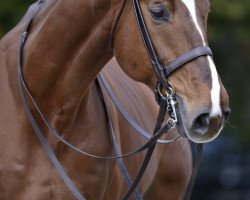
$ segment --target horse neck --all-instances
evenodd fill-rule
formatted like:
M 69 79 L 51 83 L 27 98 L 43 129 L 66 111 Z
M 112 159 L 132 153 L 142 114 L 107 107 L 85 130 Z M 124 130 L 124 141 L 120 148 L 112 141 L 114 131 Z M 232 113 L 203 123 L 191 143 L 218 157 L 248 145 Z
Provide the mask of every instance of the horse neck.
M 110 46 L 110 36 L 114 15 L 114 11 L 111 7 L 112 3 L 108 1 L 93 0 L 89 1 L 75 1 L 61 0 L 59 1 L 49 1 L 41 10 L 35 20 L 31 30 L 30 36 L 24 51 L 24 76 L 31 92 L 42 110 L 52 119 L 54 118 L 53 113 L 62 113 L 66 116 L 76 115 L 80 106 L 89 106 L 88 102 L 91 84 L 101 69 L 113 55 Z M 65 118 L 65 122 L 73 124 L 69 118 Z

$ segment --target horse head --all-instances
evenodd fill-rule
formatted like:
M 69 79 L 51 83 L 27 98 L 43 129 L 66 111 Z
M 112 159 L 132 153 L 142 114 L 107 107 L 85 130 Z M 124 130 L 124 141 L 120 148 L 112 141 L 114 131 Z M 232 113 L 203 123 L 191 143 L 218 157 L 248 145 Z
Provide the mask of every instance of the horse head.
M 222 129 L 230 113 L 228 95 L 218 75 L 213 59 L 209 54 L 205 56 L 201 56 L 185 63 L 168 77 L 168 81 L 173 85 L 178 103 L 177 114 L 178 119 L 177 128 L 179 133 L 184 136 L 197 143 L 201 143 L 210 142 L 218 136 Z M 201 1 L 191 0 L 161 0 L 157 1 L 153 0 L 144 0 L 140 2 L 140 8 L 151 40 L 159 61 L 166 66 L 172 61 L 195 48 L 200 47 L 208 46 L 207 33 L 207 20 L 210 9 L 210 5 L 208 0 Z M 118 24 L 114 35 L 113 48 L 114 54 L 123 70 L 133 79 L 144 83 L 153 89 L 157 82 L 157 78 L 152 66 L 140 32 L 134 12 L 132 1 L 128 1 Z

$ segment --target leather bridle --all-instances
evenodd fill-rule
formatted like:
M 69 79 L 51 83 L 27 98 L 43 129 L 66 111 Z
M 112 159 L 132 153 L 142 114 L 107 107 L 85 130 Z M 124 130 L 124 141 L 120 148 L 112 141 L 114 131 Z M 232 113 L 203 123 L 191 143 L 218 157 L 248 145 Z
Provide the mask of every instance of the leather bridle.
M 117 159 L 119 166 L 126 181 L 130 187 L 123 200 L 127 200 L 133 193 L 136 200 L 142 199 L 136 188 L 142 177 L 147 167 L 154 150 L 157 142 L 162 142 L 158 139 L 170 129 L 174 127 L 178 120 L 175 112 L 176 104 L 175 96 L 173 86 L 166 80 L 173 72 L 192 60 L 201 56 L 212 56 L 212 53 L 209 47 L 198 47 L 179 57 L 177 59 L 166 65 L 162 64 L 159 60 L 152 44 L 142 13 L 139 2 L 139 0 L 132 0 L 139 29 L 152 66 L 156 74 L 158 81 L 155 91 L 156 100 L 160 106 L 158 116 L 153 135 L 148 134 L 144 132 L 136 125 L 134 121 L 130 119 L 122 107 L 118 105 L 112 92 L 108 89 L 109 87 L 103 76 L 99 74 L 97 81 L 97 86 L 100 92 L 100 96 L 103 101 L 106 114 L 108 119 L 112 142 L 113 143 L 116 155 L 107 157 L 103 156 L 97 156 L 83 151 L 72 145 L 63 139 L 58 132 L 54 129 L 40 110 L 28 89 L 23 76 L 23 66 L 22 62 L 23 58 L 23 52 L 24 46 L 28 37 L 29 30 L 33 20 L 45 0 L 39 0 L 36 5 L 27 22 L 22 33 L 19 49 L 18 62 L 19 67 L 18 74 L 18 83 L 22 102 L 30 122 L 38 138 L 51 161 L 54 165 L 57 171 L 76 199 L 81 200 L 86 200 L 80 193 L 74 185 L 64 170 L 47 141 L 37 123 L 33 115 L 27 102 L 28 97 L 44 123 L 53 135 L 64 144 L 81 154 L 99 159 Z M 103 88 L 106 90 L 120 112 L 132 127 L 138 127 L 134 129 L 149 139 L 147 143 L 141 147 L 130 153 L 123 155 L 120 154 L 119 149 L 115 141 L 114 131 L 110 114 L 103 95 Z M 147 149 L 146 155 L 140 170 L 134 182 L 132 182 L 121 159 L 125 157 L 131 156 Z M 198 144 L 198 157 L 194 165 L 192 175 L 184 199 L 186 200 L 190 198 L 191 193 L 200 163 L 202 150 L 202 144 Z M 123 0 L 122 5 L 113 27 L 111 36 L 114 37 L 116 28 L 122 15 L 127 0 Z M 166 112 L 169 112 L 170 118 L 165 125 L 163 125 Z M 175 139 L 164 142 L 169 143 L 176 141 L 179 138 Z M 166 94 L 161 92 L 163 88 L 166 92 Z
M 198 47 L 178 57 L 178 58 L 171 62 L 166 65 L 162 64 L 159 60 L 153 46 L 145 21 L 143 17 L 142 12 L 140 5 L 139 0 L 132 0 L 135 13 L 139 29 L 146 49 L 152 66 L 154 70 L 158 80 L 158 85 L 159 84 L 167 91 L 172 91 L 171 87 L 172 87 L 167 80 L 168 77 L 175 71 L 184 65 L 193 60 L 199 57 L 204 56 L 213 56 L 211 49 L 209 47 L 205 46 Z M 123 0 L 121 8 L 116 19 L 112 30 L 111 39 L 112 42 L 111 45 L 113 49 L 113 40 L 117 26 L 124 10 L 127 0 Z M 156 91 L 156 93 L 159 93 L 158 86 L 157 84 Z
M 157 77 L 157 84 L 155 88 L 155 97 L 160 106 L 159 114 L 153 135 L 160 129 L 163 121 L 161 121 L 161 115 L 165 115 L 166 111 L 168 111 L 170 115 L 171 122 L 177 123 L 178 121 L 177 116 L 175 111 L 176 107 L 176 102 L 175 97 L 173 92 L 174 90 L 171 83 L 169 83 L 167 79 L 173 72 L 177 70 L 184 65 L 193 60 L 199 57 L 204 56 L 213 56 L 212 52 L 210 48 L 206 46 L 198 47 L 184 54 L 173 61 L 166 65 L 162 64 L 159 60 L 157 56 L 156 52 L 153 46 L 145 21 L 143 17 L 142 12 L 140 5 L 139 0 L 132 0 L 133 6 L 141 36 L 148 54 L 149 59 Z M 146 169 L 155 147 L 156 143 L 151 145 L 147 151 L 144 161 L 138 174 L 133 184 L 123 199 L 128 199 L 135 189 L 140 181 Z M 199 166 L 201 158 L 202 148 L 202 144 L 198 144 L 197 148 L 199 153 L 197 161 L 194 165 L 193 171 L 185 194 L 184 199 L 190 199 L 191 194 L 195 179 Z M 112 31 L 111 37 L 114 37 L 116 28 L 117 28 L 119 21 L 126 4 L 127 0 L 123 0 L 122 5 L 114 24 Z M 164 88 L 166 95 L 162 95 L 161 89 Z M 113 38 L 111 38 L 112 44 L 113 48 Z M 186 135 L 183 136 L 186 137 Z
M 178 121 L 177 116 L 175 110 L 176 102 L 173 91 L 174 91 L 172 84 L 167 80 L 170 75 L 184 65 L 197 58 L 203 56 L 213 56 L 211 49 L 209 47 L 205 46 L 198 47 L 189 51 L 189 52 L 185 53 L 166 65 L 160 62 L 158 58 L 155 50 L 152 43 L 145 21 L 143 17 L 142 12 L 140 5 L 139 0 L 132 0 L 133 6 L 141 36 L 148 54 L 149 59 L 157 77 L 157 84 L 155 88 L 155 95 L 156 101 L 160 104 L 161 99 L 164 93 L 168 100 L 168 110 L 170 115 L 176 124 Z M 113 43 L 116 29 L 125 7 L 127 0 L 123 0 L 122 5 L 120 9 L 117 17 L 113 26 L 111 34 L 111 46 L 113 49 Z M 166 92 L 161 92 L 162 88 Z M 183 137 L 187 137 L 186 135 L 182 135 Z

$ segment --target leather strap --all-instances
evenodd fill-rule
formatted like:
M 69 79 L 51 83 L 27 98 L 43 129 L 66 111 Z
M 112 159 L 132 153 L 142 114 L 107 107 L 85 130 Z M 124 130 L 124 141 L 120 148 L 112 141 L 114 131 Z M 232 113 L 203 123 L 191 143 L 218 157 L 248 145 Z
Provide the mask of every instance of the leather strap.
M 153 143 L 148 149 L 145 157 L 144 160 L 135 180 L 130 188 L 122 200 L 128 200 L 131 195 L 138 185 L 141 179 L 144 174 L 150 160 L 154 151 L 156 144 L 157 143 Z M 166 98 L 164 97 L 163 97 L 160 104 L 160 109 L 158 115 L 157 122 L 154 130 L 154 134 L 161 129 L 162 124 L 164 120 L 165 115 L 167 110 L 168 103 Z M 167 123 L 168 129 L 171 129 L 173 125 L 171 123 Z
M 109 108 L 107 105 L 106 100 L 104 97 L 102 88 L 100 83 L 100 78 L 99 78 L 95 80 L 97 88 L 97 89 L 99 92 L 100 99 L 102 100 L 103 106 L 106 114 L 107 120 L 108 118 L 109 129 L 111 140 L 114 148 L 115 154 L 117 157 L 121 156 L 121 152 L 117 144 L 115 133 L 112 121 L 112 116 L 110 112 Z M 127 183 L 128 187 L 131 187 L 133 182 L 132 181 L 130 177 L 129 173 L 128 173 L 122 158 L 117 158 L 117 162 L 121 172 L 123 176 L 126 183 Z M 133 194 L 133 195 L 136 200 L 142 200 L 142 196 L 141 195 L 136 188 Z
M 209 47 L 203 46 L 205 47 L 199 47 L 192 50 L 182 55 L 176 59 L 165 66 L 164 67 L 165 72 L 166 76 L 167 77 L 180 67 L 189 62 L 199 57 L 204 56 L 213 56 L 211 49 Z
M 168 129 L 165 126 L 154 135 L 150 137 L 147 143 L 146 143 L 142 146 L 128 153 L 118 156 L 101 156 L 88 153 L 78 148 L 71 144 L 61 137 L 61 135 L 55 130 L 41 111 L 35 101 L 33 97 L 30 93 L 24 81 L 22 73 L 19 74 L 22 86 L 25 90 L 28 96 L 32 103 L 35 107 L 42 120 L 47 127 L 54 136 L 61 142 L 73 150 L 83 155 L 97 159 L 105 159 L 103 160 L 112 159 L 123 158 L 130 157 L 147 149 L 151 144 L 152 143 L 157 141 L 161 136 L 165 134 Z M 174 142 L 180 138 L 181 137 L 178 137 L 172 140 L 169 140 L 169 143 Z M 22 68 L 20 68 L 20 71 L 22 71 Z M 22 65 L 19 66 L 22 67 Z
M 116 29 L 118 25 L 118 24 L 123 12 L 126 5 L 127 0 L 122 0 L 122 4 L 118 14 L 115 20 L 113 27 L 112 26 L 110 41 L 111 39 L 111 49 L 113 49 L 114 37 Z
M 56 169 L 56 170 L 60 176 L 71 192 L 77 200 L 85 200 L 85 199 L 78 190 L 70 179 L 57 158 L 52 149 L 48 143 L 46 139 L 42 133 L 27 103 L 21 82 L 20 75 L 19 77 L 19 88 L 22 101 L 24 107 L 31 125 L 32 125 L 34 131 L 36 135 L 43 147 L 49 158 L 53 164 Z
M 116 107 L 124 118 L 130 125 L 135 131 L 144 137 L 148 139 L 149 139 L 153 136 L 152 135 L 143 129 L 130 115 L 123 107 L 119 101 L 116 97 L 107 81 L 103 75 L 101 74 L 103 73 L 99 73 L 98 78 L 99 81 L 106 91 Z M 172 143 L 180 138 L 181 137 L 177 137 L 177 138 L 170 140 L 157 140 L 157 143 L 164 144 L 168 144 Z
M 198 172 L 199 168 L 202 158 L 203 144 L 198 144 L 196 145 L 197 149 L 197 153 L 198 153 L 194 163 L 191 176 L 189 180 L 188 186 L 185 193 L 183 200 L 190 200 L 191 198 L 191 196 L 194 185 Z
M 18 56 L 19 57 L 18 62 L 19 67 L 18 70 L 18 83 L 21 99 L 26 112 L 29 120 L 37 137 L 42 145 L 49 158 L 53 164 L 55 166 L 56 170 L 64 182 L 77 200 L 86 200 L 80 193 L 75 186 L 68 176 L 51 148 L 46 139 L 43 135 L 29 107 L 25 97 L 23 85 L 24 80 L 22 78 L 22 68 L 23 48 L 27 37 L 29 26 L 30 26 L 32 21 L 39 10 L 40 6 L 44 3 L 44 0 L 39 0 L 37 3 L 35 8 L 31 14 L 23 32 L 19 47 Z
M 138 24 L 139 29 L 144 42 L 145 47 L 148 53 L 149 58 L 156 74 L 158 79 L 158 81 L 163 87 L 167 92 L 169 88 L 169 85 L 167 81 L 168 76 L 172 74 L 173 72 L 192 60 L 201 56 L 212 56 L 212 52 L 210 48 L 206 46 L 199 47 L 192 50 L 179 57 L 175 60 L 167 65 L 161 64 L 158 59 L 157 55 L 155 51 L 150 37 L 143 17 L 140 5 L 139 0 L 132 0 Z
M 168 85 L 163 67 L 158 60 L 157 55 L 155 51 L 151 40 L 144 20 L 140 6 L 140 4 L 138 0 L 132 0 L 136 17 L 139 29 L 146 49 L 151 63 L 152 65 L 158 80 L 166 90 L 168 89 Z

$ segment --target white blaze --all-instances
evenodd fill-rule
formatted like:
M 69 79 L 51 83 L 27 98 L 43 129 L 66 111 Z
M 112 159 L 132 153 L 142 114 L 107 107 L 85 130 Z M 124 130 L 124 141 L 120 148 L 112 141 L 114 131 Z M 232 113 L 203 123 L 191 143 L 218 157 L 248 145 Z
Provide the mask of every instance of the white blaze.
M 220 105 L 220 87 L 218 75 L 215 65 L 211 57 L 209 56 L 207 56 L 209 63 L 211 72 L 212 82 L 211 96 L 212 106 L 210 116 L 213 117 L 218 115 L 222 115 L 222 113 Z M 194 23 L 202 39 L 203 45 L 205 46 L 206 44 L 205 39 L 203 35 L 202 31 L 199 25 L 197 17 L 196 12 L 195 0 L 182 0 L 182 1 L 186 6 L 188 9 L 190 13 Z

